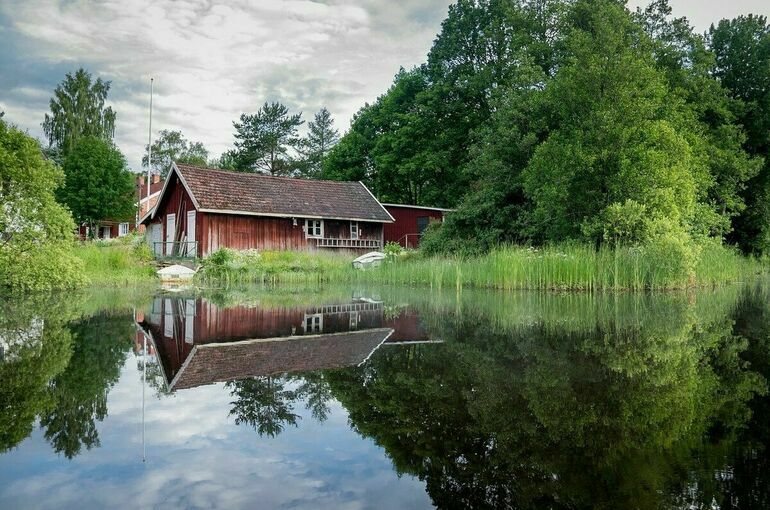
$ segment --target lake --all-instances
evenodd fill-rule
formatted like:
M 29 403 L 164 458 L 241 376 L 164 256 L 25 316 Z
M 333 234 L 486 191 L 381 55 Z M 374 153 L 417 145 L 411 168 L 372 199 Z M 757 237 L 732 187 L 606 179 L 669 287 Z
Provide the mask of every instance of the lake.
M 0 305 L 0 508 L 304 508 L 321 509 L 522 508 L 526 509 L 651 508 L 770 508 L 770 285 L 758 283 L 708 291 L 649 294 L 507 293 L 397 288 L 256 288 L 192 291 L 103 290 L 7 300 Z

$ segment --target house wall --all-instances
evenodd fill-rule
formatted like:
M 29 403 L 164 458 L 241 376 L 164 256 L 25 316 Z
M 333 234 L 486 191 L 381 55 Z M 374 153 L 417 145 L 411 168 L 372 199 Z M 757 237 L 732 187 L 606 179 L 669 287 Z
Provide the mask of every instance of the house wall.
M 161 241 L 165 242 L 167 238 L 167 225 L 166 221 L 169 214 L 176 214 L 176 227 L 175 240 L 178 241 L 184 238 L 189 239 L 187 228 L 187 212 L 196 210 L 192 200 L 179 180 L 178 175 L 174 174 L 170 177 L 169 189 L 162 201 L 158 204 L 158 208 L 151 224 L 161 224 Z M 198 250 L 200 255 L 200 218 L 202 214 L 196 213 L 196 240 L 199 241 L 199 246 Z
M 385 205 L 386 210 L 392 215 L 396 222 L 384 225 L 384 242 L 398 242 L 402 247 L 415 248 L 419 246 L 419 240 L 418 217 L 428 217 L 430 221 L 442 221 L 444 216 L 444 211 L 425 209 L 414 207 L 395 207 Z
M 228 214 L 198 213 L 198 224 L 200 255 L 205 256 L 223 247 L 240 250 L 252 249 L 263 250 L 299 250 L 316 249 L 316 239 L 306 239 L 304 230 L 305 220 L 298 217 L 296 227 L 291 218 L 280 218 L 257 216 L 243 216 Z M 324 222 L 324 238 L 350 239 L 350 221 L 326 220 Z M 373 222 L 359 222 L 359 239 L 380 240 L 382 235 L 382 224 Z

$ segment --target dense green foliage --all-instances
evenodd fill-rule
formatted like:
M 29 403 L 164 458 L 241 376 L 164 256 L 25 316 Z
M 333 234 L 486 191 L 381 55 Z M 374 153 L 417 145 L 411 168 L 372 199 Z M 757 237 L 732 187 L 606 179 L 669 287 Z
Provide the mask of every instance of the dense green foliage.
M 200 142 L 191 142 L 184 137 L 181 131 L 161 130 L 152 144 L 152 171 L 160 175 L 161 179 L 165 179 L 171 169 L 172 163 L 176 162 L 204 166 L 208 163 L 209 151 Z M 145 154 L 142 159 L 142 167 L 148 167 L 148 152 L 149 147 L 145 146 Z
M 52 153 L 58 161 L 66 157 L 81 137 L 90 136 L 111 140 L 114 134 L 116 114 L 111 107 L 104 107 L 110 87 L 110 82 L 98 78 L 93 82 L 90 74 L 81 67 L 73 74 L 67 73 L 65 78 L 56 88 L 50 102 L 51 115 L 46 113 L 42 127 Z
M 715 56 L 714 74 L 733 99 L 733 109 L 739 122 L 746 130 L 744 146 L 748 153 L 766 159 L 761 171 L 748 182 L 741 195 L 748 206 L 736 223 L 736 229 L 732 238 L 748 251 L 763 252 L 770 250 L 770 135 L 770 37 L 770 28 L 766 17 L 749 15 L 730 20 L 721 20 L 716 27 L 712 26 L 708 34 L 709 47 Z
M 89 225 L 92 237 L 94 235 L 97 222 L 107 219 L 121 221 L 134 220 L 136 209 L 136 194 L 134 176 L 127 168 L 125 159 L 121 152 L 110 141 L 88 136 L 79 140 L 64 161 L 65 182 L 59 193 L 60 200 L 67 205 L 77 223 Z
M 390 90 L 355 115 L 350 129 L 325 161 L 324 178 L 365 181 L 381 200 L 458 208 L 441 228 L 433 229 L 426 244 L 430 252 L 484 252 L 502 243 L 540 244 L 576 240 L 596 245 L 671 244 L 692 266 L 703 241 L 726 238 L 748 251 L 761 252 L 765 227 L 770 224 L 765 200 L 756 193 L 764 188 L 768 103 L 768 31 L 765 18 L 751 17 L 722 22 L 705 37 L 695 33 L 685 18 L 672 18 L 667 0 L 657 0 L 645 9 L 632 14 L 619 2 L 608 0 L 477 1 L 461 0 L 452 6 L 424 66 L 398 73 Z
M 55 200 L 54 192 L 61 185 L 64 177 L 60 168 L 44 158 L 36 141 L 16 128 L 0 120 L 0 201 L 2 205 L 0 212 L 0 290 L 36 290 L 57 287 L 69 287 L 82 282 L 82 266 L 71 254 L 75 225 L 69 212 Z

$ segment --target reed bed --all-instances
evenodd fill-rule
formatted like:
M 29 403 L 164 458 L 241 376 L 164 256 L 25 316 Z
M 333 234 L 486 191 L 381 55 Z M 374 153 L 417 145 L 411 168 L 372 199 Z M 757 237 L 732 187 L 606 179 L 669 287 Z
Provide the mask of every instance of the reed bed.
M 379 269 L 362 273 L 359 278 L 383 284 L 428 285 L 435 288 L 468 287 L 508 290 L 560 290 L 583 291 L 624 290 L 636 291 L 651 290 L 668 290 L 711 286 L 744 280 L 768 272 L 768 264 L 755 259 L 744 257 L 723 246 L 711 245 L 701 248 L 694 270 L 685 270 L 678 261 L 656 256 L 642 247 L 633 247 L 613 249 L 603 248 L 598 250 L 582 245 L 546 247 L 539 249 L 510 246 L 496 249 L 484 256 L 476 258 L 436 258 L 414 259 L 386 264 Z
M 551 246 L 537 249 L 517 246 L 500 247 L 483 256 L 472 258 L 446 257 L 396 256 L 380 266 L 361 271 L 352 269 L 350 255 L 331 253 L 283 252 L 217 252 L 205 262 L 199 277 L 201 283 L 218 286 L 240 285 L 246 283 L 371 283 L 391 285 L 422 286 L 439 289 L 483 288 L 504 290 L 625 291 L 667 290 L 715 286 L 749 279 L 768 272 L 768 262 L 742 256 L 732 249 L 716 244 L 708 244 L 699 248 L 695 266 L 687 268 L 677 259 L 678 255 L 636 247 L 594 249 L 586 245 Z

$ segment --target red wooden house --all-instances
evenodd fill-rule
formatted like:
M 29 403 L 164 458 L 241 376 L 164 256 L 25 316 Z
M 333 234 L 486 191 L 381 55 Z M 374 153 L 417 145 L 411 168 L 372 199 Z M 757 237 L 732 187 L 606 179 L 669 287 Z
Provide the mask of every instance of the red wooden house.
M 384 242 L 396 242 L 405 248 L 417 248 L 424 230 L 430 223 L 435 221 L 442 222 L 445 216 L 452 209 L 447 209 L 412 205 L 396 204 L 382 204 L 385 208 L 394 219 L 394 223 L 384 225 Z
M 306 250 L 322 249 L 377 250 L 383 247 L 383 225 L 393 222 L 393 218 L 362 183 L 306 180 L 218 170 L 179 164 L 174 164 L 153 210 L 142 218 L 141 223 L 147 226 L 147 237 L 157 256 L 193 256 L 204 257 L 223 247 L 240 250 L 251 249 Z

